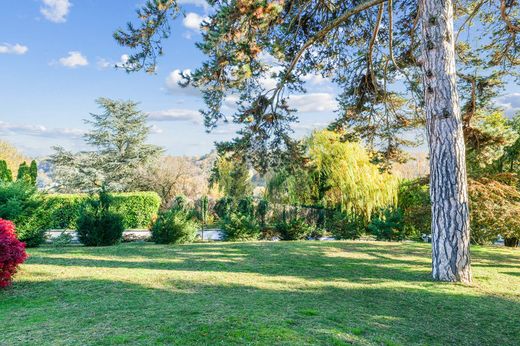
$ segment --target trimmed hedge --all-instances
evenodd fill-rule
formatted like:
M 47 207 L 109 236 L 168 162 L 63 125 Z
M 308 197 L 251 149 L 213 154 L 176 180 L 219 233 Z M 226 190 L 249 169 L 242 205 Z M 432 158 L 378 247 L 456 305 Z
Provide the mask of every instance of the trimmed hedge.
M 161 201 L 160 197 L 154 192 L 131 192 L 127 193 L 115 193 L 111 194 L 113 199 L 110 210 L 123 216 L 123 222 L 125 229 L 147 229 L 150 225 L 157 215 Z M 51 194 L 45 195 L 44 218 L 45 229 L 77 229 L 76 222 L 89 197 L 87 194 Z

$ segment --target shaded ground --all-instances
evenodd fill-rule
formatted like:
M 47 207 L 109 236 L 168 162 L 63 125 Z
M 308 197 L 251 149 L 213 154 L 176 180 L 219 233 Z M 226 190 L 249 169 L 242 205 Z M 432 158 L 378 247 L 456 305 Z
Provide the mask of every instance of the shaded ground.
M 430 282 L 430 253 L 428 244 L 369 242 L 307 242 L 212 243 L 177 246 L 164 246 L 145 244 L 127 244 L 105 248 L 43 248 L 29 251 L 31 256 L 17 276 L 13 287 L 0 292 L 0 345 L 126 345 L 191 345 L 241 345 L 245 344 L 270 345 L 518 345 L 520 341 L 520 250 L 491 247 L 473 247 L 474 285 L 468 286 Z

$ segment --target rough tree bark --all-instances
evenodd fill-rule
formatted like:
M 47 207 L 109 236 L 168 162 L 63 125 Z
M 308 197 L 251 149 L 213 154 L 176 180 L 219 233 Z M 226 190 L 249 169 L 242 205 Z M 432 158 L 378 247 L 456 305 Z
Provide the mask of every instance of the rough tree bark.
M 453 27 L 453 7 L 452 0 L 420 0 L 423 52 L 422 50 L 422 64 L 425 99 L 426 125 L 430 155 L 430 193 L 432 208 L 432 275 L 435 280 L 467 283 L 471 282 L 469 243 L 469 214 L 464 140 L 458 95 L 456 85 L 456 74 Z

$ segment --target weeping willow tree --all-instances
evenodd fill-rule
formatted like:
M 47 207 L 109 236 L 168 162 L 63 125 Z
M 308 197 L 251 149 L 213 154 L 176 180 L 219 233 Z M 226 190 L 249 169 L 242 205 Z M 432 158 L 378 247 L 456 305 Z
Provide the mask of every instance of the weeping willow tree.
M 313 133 L 308 140 L 307 145 L 309 164 L 312 168 L 312 176 L 316 183 L 318 197 L 325 207 L 339 207 L 346 211 L 362 215 L 369 218 L 375 210 L 395 204 L 397 200 L 398 179 L 390 174 L 380 171 L 378 167 L 371 162 L 371 158 L 363 146 L 357 142 L 345 142 L 341 140 L 341 133 L 323 130 Z
M 370 155 L 360 143 L 343 141 L 341 133 L 325 130 L 315 132 L 304 141 L 306 161 L 300 168 L 286 168 L 279 170 L 269 178 L 267 192 L 270 199 L 278 203 L 306 205 L 311 204 L 331 209 L 339 208 L 344 211 L 362 216 L 366 219 L 370 219 L 372 213 L 379 209 L 393 205 L 397 202 L 398 179 L 390 174 L 380 171 L 377 165 L 372 163 Z

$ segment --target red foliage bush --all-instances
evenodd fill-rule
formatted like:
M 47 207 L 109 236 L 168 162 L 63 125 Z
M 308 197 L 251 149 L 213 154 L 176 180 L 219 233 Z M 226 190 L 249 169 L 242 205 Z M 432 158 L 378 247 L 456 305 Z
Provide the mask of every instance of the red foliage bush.
M 14 224 L 10 221 L 0 219 L 0 288 L 5 287 L 11 284 L 12 277 L 16 272 L 17 266 L 25 261 L 27 257 L 25 249 L 25 243 L 19 241 L 16 236 Z

